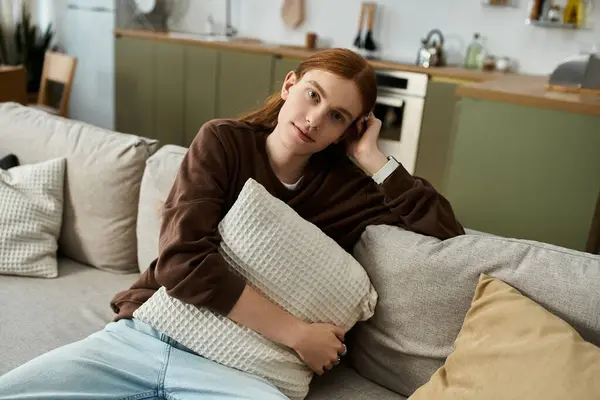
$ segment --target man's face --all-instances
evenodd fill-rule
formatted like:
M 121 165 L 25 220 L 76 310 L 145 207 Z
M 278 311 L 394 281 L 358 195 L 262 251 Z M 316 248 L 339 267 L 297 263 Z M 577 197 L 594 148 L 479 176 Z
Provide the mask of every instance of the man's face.
M 357 86 L 352 80 L 345 79 L 327 71 L 317 70 L 310 70 L 299 81 L 293 72 L 288 74 L 282 88 L 281 97 L 285 102 L 279 114 L 277 129 L 283 143 L 297 154 L 307 155 L 321 151 L 333 143 L 339 141 L 350 126 L 358 118 L 362 108 L 361 95 Z

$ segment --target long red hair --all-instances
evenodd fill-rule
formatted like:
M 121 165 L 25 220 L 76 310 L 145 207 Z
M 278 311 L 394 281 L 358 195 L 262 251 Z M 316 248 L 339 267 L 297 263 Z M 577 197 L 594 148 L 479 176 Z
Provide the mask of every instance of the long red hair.
M 361 94 L 362 110 L 361 115 L 365 115 L 373 109 L 377 98 L 376 77 L 374 70 L 364 58 L 352 50 L 341 48 L 333 48 L 316 52 L 301 63 L 295 72 L 299 81 L 307 71 L 318 69 L 330 72 L 344 78 L 355 81 Z M 279 113 L 284 103 L 279 91 L 270 96 L 261 107 L 240 117 L 241 120 L 256 126 L 264 130 L 272 130 L 276 127 Z

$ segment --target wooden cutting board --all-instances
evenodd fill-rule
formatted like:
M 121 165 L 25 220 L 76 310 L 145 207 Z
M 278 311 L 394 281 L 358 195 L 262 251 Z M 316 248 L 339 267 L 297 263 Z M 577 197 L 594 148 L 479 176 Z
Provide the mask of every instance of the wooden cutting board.
M 300 26 L 304 21 L 304 0 L 283 0 L 281 12 L 284 23 L 287 27 L 294 29 Z

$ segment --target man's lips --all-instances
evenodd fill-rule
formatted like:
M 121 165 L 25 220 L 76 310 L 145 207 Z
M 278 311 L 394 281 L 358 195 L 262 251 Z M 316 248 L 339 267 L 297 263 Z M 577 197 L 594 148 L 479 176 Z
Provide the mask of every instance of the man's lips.
M 301 137 L 304 141 L 309 142 L 314 142 L 314 139 L 313 139 L 302 129 L 297 126 L 298 125 L 293 124 L 293 125 L 297 131 L 297 132 Z

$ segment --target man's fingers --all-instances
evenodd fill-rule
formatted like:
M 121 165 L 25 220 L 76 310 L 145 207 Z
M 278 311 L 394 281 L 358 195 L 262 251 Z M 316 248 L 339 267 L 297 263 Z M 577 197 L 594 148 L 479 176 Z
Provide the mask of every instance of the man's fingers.
M 335 326 L 334 333 L 339 340 L 343 342 L 344 340 L 345 333 L 343 329 Z

